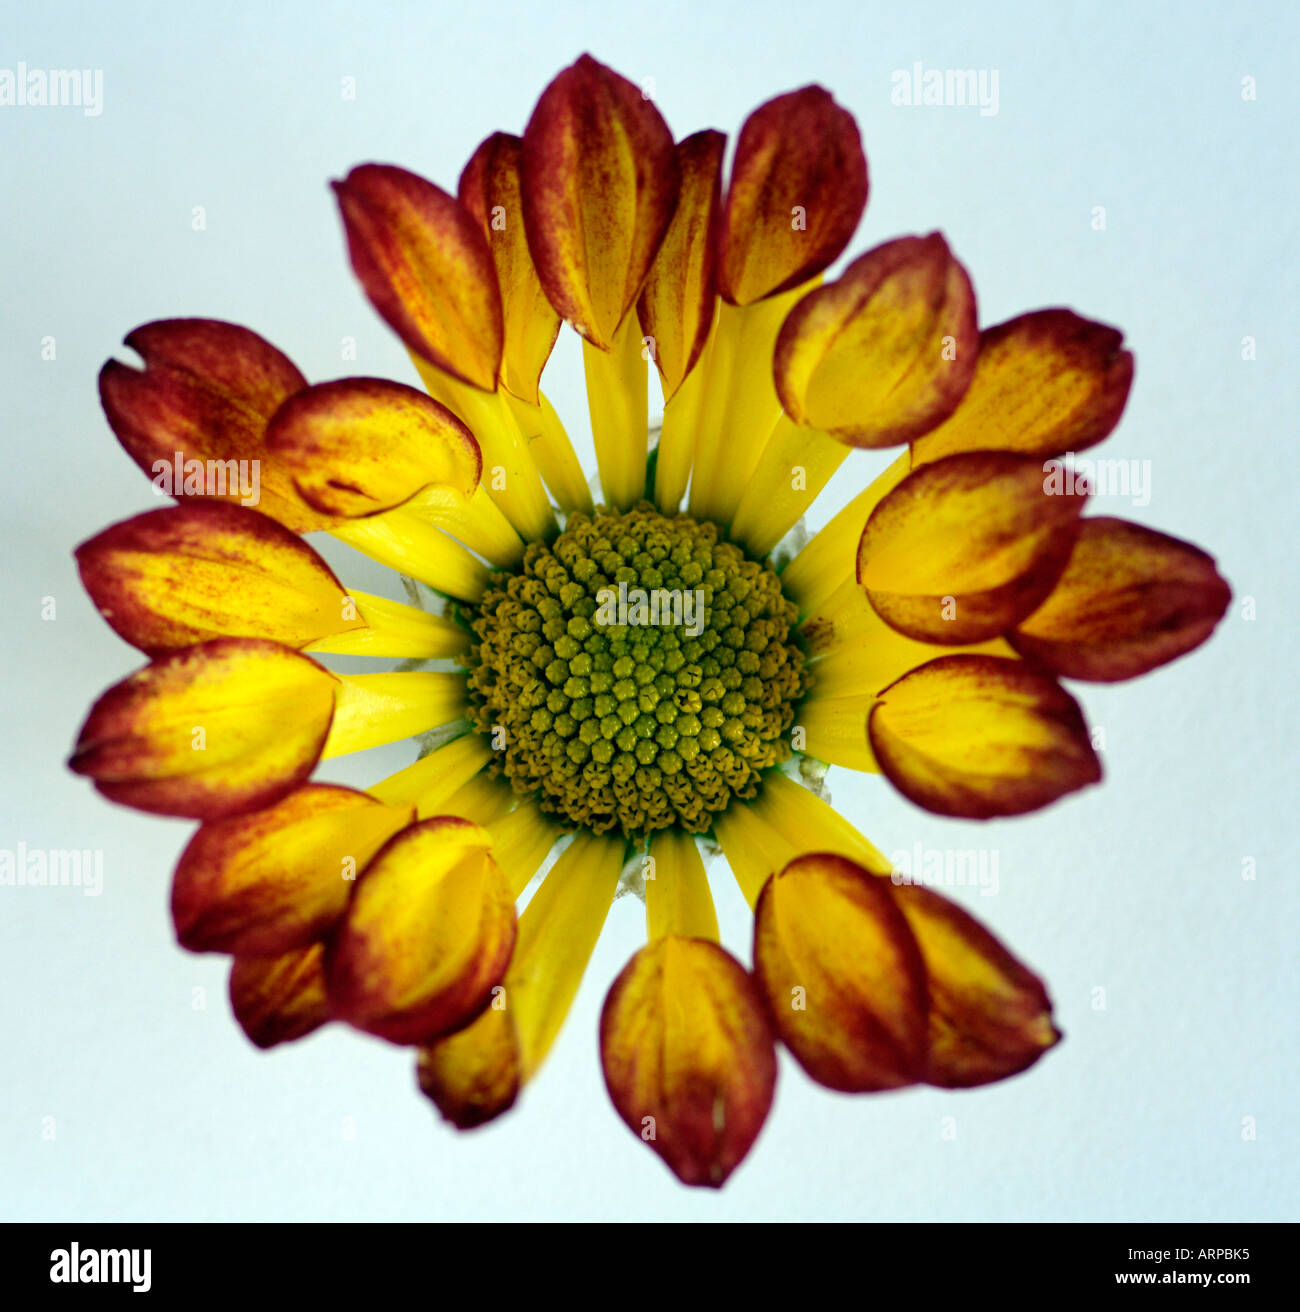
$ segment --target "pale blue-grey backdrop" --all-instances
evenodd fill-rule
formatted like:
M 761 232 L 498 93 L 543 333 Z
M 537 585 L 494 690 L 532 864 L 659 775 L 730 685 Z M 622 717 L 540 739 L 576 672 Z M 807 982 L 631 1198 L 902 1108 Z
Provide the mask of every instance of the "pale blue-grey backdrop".
M 26 4 L 3 0 L 0 67 L 101 69 L 102 112 L 0 105 L 0 402 L 4 451 L 4 798 L 0 847 L 102 849 L 103 892 L 0 887 L 0 1213 L 9 1218 L 851 1218 L 928 1220 L 1290 1217 L 1295 1215 L 1295 696 L 1296 174 L 1293 58 L 1300 26 L 1291 4 L 764 3 Z M 973 1094 L 921 1090 L 867 1100 L 826 1093 L 785 1062 L 774 1112 L 751 1158 L 720 1196 L 683 1190 L 606 1103 L 593 1038 L 605 986 L 640 940 L 639 905 L 619 901 L 558 1048 L 514 1115 L 476 1135 L 456 1136 L 415 1092 L 407 1053 L 338 1029 L 268 1056 L 247 1045 L 226 1011 L 223 963 L 178 950 L 167 917 L 168 872 L 188 827 L 110 807 L 61 765 L 89 701 L 137 663 L 79 593 L 70 548 L 106 524 L 157 503 L 102 421 L 94 376 L 131 326 L 156 317 L 205 314 L 255 325 L 317 379 L 358 371 L 414 380 L 407 361 L 350 278 L 327 182 L 362 160 L 398 161 L 451 186 L 473 146 L 492 129 L 520 130 L 546 80 L 585 49 L 653 88 L 677 135 L 710 125 L 731 131 L 769 94 L 821 81 L 859 116 L 872 168 L 872 200 L 850 255 L 897 234 L 942 228 L 973 274 L 985 323 L 1045 304 L 1064 304 L 1124 327 L 1139 361 L 1131 405 L 1103 455 L 1150 463 L 1149 505 L 1103 505 L 1212 549 L 1237 598 L 1209 647 L 1138 684 L 1080 689 L 1091 723 L 1105 732 L 1106 784 L 1030 818 L 978 829 L 924 815 L 874 779 L 831 774 L 835 801 L 884 849 L 979 847 L 997 854 L 998 892 L 953 891 L 1049 979 L 1067 1041 L 1028 1076 Z M 892 74 L 922 67 L 998 72 L 998 110 L 891 104 Z M 590 458 L 577 352 L 564 340 L 547 384 Z M 727 941 L 747 955 L 749 918 L 721 868 L 715 881 Z M 873 463 L 851 460 L 814 519 L 845 500 Z M 402 745 L 336 774 L 361 782 L 408 758 Z M 361 565 L 348 578 L 382 590 L 381 572 Z M 343 338 L 358 340 L 358 362 L 341 361 Z

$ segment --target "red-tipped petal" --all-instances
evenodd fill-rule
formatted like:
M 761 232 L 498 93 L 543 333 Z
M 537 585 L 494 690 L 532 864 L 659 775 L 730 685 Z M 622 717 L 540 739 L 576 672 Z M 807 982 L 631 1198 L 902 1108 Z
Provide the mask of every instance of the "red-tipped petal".
M 307 784 L 268 808 L 202 825 L 187 846 L 174 872 L 171 905 L 178 942 L 191 951 L 218 951 L 241 955 L 275 955 L 318 940 L 339 921 L 347 905 L 357 874 L 391 836 L 415 818 L 413 808 L 386 805 L 363 793 L 341 786 Z
M 332 721 L 337 681 L 326 669 L 288 647 L 261 639 L 223 638 L 189 647 L 157 660 L 101 695 L 81 730 L 70 768 L 93 779 L 98 790 L 110 799 L 150 812 L 213 820 L 270 805 L 304 781 L 317 763 Z
M 264 1049 L 305 1037 L 329 1021 L 330 1015 L 325 992 L 322 943 L 315 943 L 278 956 L 237 957 L 232 964 L 229 983 L 230 1001 L 236 1018 L 247 1037 L 258 1047 Z
M 926 1053 L 927 1001 L 924 966 L 917 944 L 888 887 L 852 861 L 837 855 L 818 853 L 798 857 L 765 883 L 755 910 L 754 975 L 766 998 L 779 1035 L 814 1080 L 836 1090 L 863 1092 L 901 1087 L 922 1078 Z
M 637 298 L 677 204 L 680 176 L 672 135 L 659 112 L 634 84 L 585 54 L 553 80 L 541 96 L 525 131 L 522 161 L 524 209 L 528 241 L 539 277 L 553 307 L 593 344 L 608 350 L 620 323 Z
M 933 891 L 916 884 L 900 884 L 891 890 L 920 948 L 926 968 L 929 1000 L 929 1047 L 924 1077 L 927 1082 L 945 1087 L 970 1087 L 1009 1077 L 1029 1067 L 1061 1038 L 1052 1021 L 1052 1006 L 1042 981 L 1009 953 L 1003 945 L 968 913 Z
M 1135 677 L 1191 651 L 1209 637 L 1231 601 L 1231 589 L 1218 573 L 1213 558 L 1191 544 L 1122 519 L 1085 519 L 1069 562 L 1048 599 L 1008 636 L 1015 649 L 1044 663 L 1060 676 L 1106 682 Z
M 878 615 L 894 629 L 914 639 L 947 646 L 983 642 L 1010 629 L 1042 603 L 1060 578 L 1077 536 L 1086 495 L 1054 495 L 1046 486 L 1040 461 L 1003 452 L 971 452 L 952 456 L 913 471 L 876 506 L 865 526 L 858 547 L 857 575 Z
M 1100 779 L 1102 772 L 1077 703 L 1052 679 L 1019 660 L 983 655 L 960 654 L 941 657 L 914 669 L 882 691 L 868 718 L 868 737 L 877 763 L 896 788 L 916 804 L 939 814 L 979 819 L 1029 812 Z
M 498 996 L 471 1024 L 420 1049 L 416 1068 L 420 1090 L 432 1101 L 446 1120 L 460 1129 L 470 1129 L 489 1122 L 514 1106 L 522 1081 L 521 1053 L 512 1015 L 504 996 Z
M 638 303 L 640 326 L 654 341 L 654 361 L 662 376 L 665 398 L 670 398 L 694 367 L 708 339 L 716 311 L 714 224 L 720 200 L 721 176 L 726 137 L 720 132 L 707 129 L 687 138 L 676 146 L 681 173 L 681 189 L 677 209 L 654 261 Z
M 420 176 L 392 165 L 366 164 L 353 169 L 342 182 L 333 183 L 343 219 L 352 266 L 373 306 L 412 351 L 459 379 L 487 391 L 495 390 L 503 351 L 502 306 L 493 259 L 477 220 L 457 199 Z
M 478 221 L 487 239 L 496 269 L 503 309 L 504 346 L 503 377 L 508 390 L 532 404 L 539 403 L 539 379 L 558 335 L 560 317 L 548 301 L 528 248 L 523 209 L 522 166 L 522 138 L 498 132 L 483 140 L 461 174 L 458 191 L 460 202 Z
M 374 858 L 358 881 L 350 908 L 327 950 L 326 969 L 331 1008 L 338 1017 L 395 1043 L 420 1044 L 465 1026 L 487 1006 L 509 963 L 516 936 L 515 910 L 508 883 L 491 855 L 489 836 L 475 824 L 450 817 L 436 817 L 405 828 Z
M 263 638 L 298 647 L 338 633 L 366 627 L 347 603 L 346 591 L 319 555 L 297 535 L 265 514 L 223 502 L 198 500 L 141 514 L 110 527 L 77 548 L 76 557 L 83 584 L 102 616 L 122 638 L 153 656 L 221 636 Z
M 99 387 L 104 411 L 120 443 L 161 492 L 179 498 L 188 496 L 217 497 L 254 505 L 294 530 L 304 532 L 329 522 L 300 501 L 286 478 L 267 457 L 262 441 L 265 425 L 281 402 L 307 385 L 303 376 L 285 355 L 252 331 L 233 324 L 199 318 L 151 322 L 132 331 L 124 341 L 145 360 L 143 370 L 110 359 L 100 372 Z
M 976 371 L 962 404 L 944 424 L 922 437 L 912 449 L 917 464 L 962 451 L 1006 449 L 1041 459 L 1091 447 L 1109 434 L 1120 420 L 1132 383 L 1134 363 L 1118 329 L 1087 320 L 1067 309 L 1046 309 L 1023 315 L 983 331 Z
M 461 503 L 472 494 L 481 473 L 481 457 L 477 443 L 462 423 L 443 406 L 413 388 L 378 378 L 349 378 L 314 386 L 295 395 L 276 412 L 267 428 L 267 443 L 289 472 L 302 499 L 327 514 L 348 518 L 369 516 L 398 506 L 426 487 L 436 487 L 453 502 Z
M 886 243 L 855 260 L 839 279 L 804 296 L 786 318 L 776 342 L 774 377 L 784 408 L 796 422 L 825 431 L 853 446 L 875 448 L 911 441 L 945 419 L 961 401 L 975 369 L 979 340 L 974 293 L 968 276 L 939 233 L 903 238 Z
M 856 122 L 823 88 L 813 85 L 773 98 L 753 112 L 742 127 L 719 229 L 719 291 L 730 304 L 744 305 L 798 286 L 824 270 L 848 245 L 865 207 L 868 191 L 867 165 Z
M 668 934 L 639 951 L 620 974 L 607 996 L 600 1023 L 601 1055 L 607 1089 L 623 1121 L 656 1152 L 685 1184 L 720 1187 L 750 1149 L 770 1108 L 777 1076 L 772 1032 L 760 994 L 744 967 L 715 943 Z

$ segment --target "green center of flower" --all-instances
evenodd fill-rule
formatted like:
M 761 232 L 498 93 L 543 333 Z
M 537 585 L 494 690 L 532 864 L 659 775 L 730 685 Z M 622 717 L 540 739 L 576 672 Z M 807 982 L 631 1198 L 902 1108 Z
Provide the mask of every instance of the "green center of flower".
M 672 827 L 703 834 L 734 797 L 754 797 L 761 773 L 792 754 L 786 735 L 808 682 L 803 652 L 792 634 L 797 608 L 783 596 L 777 574 L 718 537 L 717 526 L 682 515 L 666 517 L 644 503 L 627 512 L 599 509 L 594 515 L 574 513 L 553 543 L 530 543 L 518 568 L 500 573 L 469 617 L 476 637 L 467 658 L 470 719 L 497 749 L 491 768 L 560 823 L 601 833 L 617 828 L 630 838 Z

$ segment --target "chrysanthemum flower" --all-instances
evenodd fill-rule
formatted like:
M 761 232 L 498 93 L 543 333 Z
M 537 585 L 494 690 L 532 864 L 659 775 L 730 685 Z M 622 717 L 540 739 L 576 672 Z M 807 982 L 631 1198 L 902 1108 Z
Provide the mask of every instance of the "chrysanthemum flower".
M 876 773 L 929 812 L 981 819 L 1033 811 L 1101 777 L 1082 712 L 1059 680 L 1126 680 L 1191 650 L 1211 633 L 1230 596 L 1210 557 L 1185 542 L 1116 518 L 1083 518 L 1087 489 L 1053 486 L 1051 462 L 1102 441 L 1122 415 L 1133 372 L 1118 331 L 1061 308 L 979 329 L 971 280 L 939 233 L 887 241 L 822 281 L 853 235 L 868 197 L 867 166 L 853 118 L 816 85 L 774 98 L 743 124 L 724 186 L 725 137 L 708 130 L 676 142 L 654 104 L 623 77 L 585 56 L 547 86 L 521 138 L 497 133 L 477 148 L 454 195 L 402 168 L 368 163 L 335 185 L 352 265 L 373 305 L 406 344 L 425 390 L 369 377 L 309 385 L 288 357 L 246 328 L 205 320 L 155 321 L 126 337 L 145 367 L 108 362 L 99 384 L 117 438 L 144 471 L 177 470 L 176 502 L 113 526 L 77 550 L 83 581 L 102 614 L 150 663 L 102 695 L 85 722 L 71 765 L 114 802 L 201 822 L 175 872 L 171 906 L 182 946 L 230 955 L 232 1007 L 251 1040 L 270 1047 L 337 1019 L 417 1051 L 419 1086 L 457 1127 L 476 1126 L 510 1108 L 553 1044 L 625 871 L 643 879 L 649 936 L 610 988 L 599 1031 L 605 1082 L 619 1114 L 685 1182 L 719 1185 L 750 1149 L 772 1101 L 778 1042 L 822 1085 L 846 1091 L 983 1084 L 1024 1070 L 1058 1039 L 1043 983 L 967 914 L 932 890 L 894 879 L 882 854 L 807 786 L 807 760 Z M 540 380 L 563 320 L 581 335 L 601 492 L 598 505 Z M 830 477 L 856 448 L 905 450 L 802 549 L 779 551 Z M 437 730 L 432 751 L 365 791 L 309 780 L 320 761 Z M 409 605 L 345 588 L 301 535 L 325 531 L 412 579 Z M 755 913 L 751 968 L 722 948 L 700 844 L 719 847 Z M 402 662 L 388 672 L 337 674 L 319 658 L 333 652 Z M 663 428 L 651 450 L 647 382 L 651 362 L 663 383 Z M 258 461 L 259 507 L 240 506 L 235 461 Z

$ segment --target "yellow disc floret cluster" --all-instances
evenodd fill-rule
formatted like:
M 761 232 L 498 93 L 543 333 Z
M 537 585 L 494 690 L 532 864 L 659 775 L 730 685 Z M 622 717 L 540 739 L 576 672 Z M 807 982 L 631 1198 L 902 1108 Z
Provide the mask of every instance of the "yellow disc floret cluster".
M 468 617 L 476 637 L 467 659 L 471 719 L 496 747 L 492 768 L 559 823 L 600 833 L 619 828 L 629 839 L 671 827 L 704 834 L 733 798 L 755 796 L 761 773 L 792 754 L 787 735 L 808 683 L 803 654 L 792 633 L 797 609 L 784 597 L 776 573 L 718 537 L 717 526 L 682 515 L 666 517 L 644 502 L 631 510 L 573 514 L 555 541 L 530 543 L 518 568 L 500 574 Z

